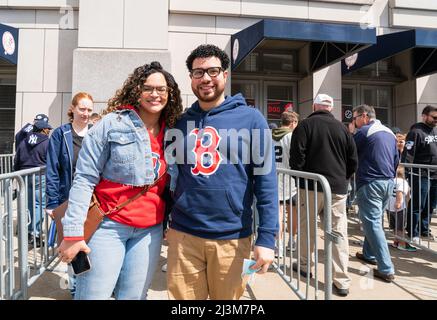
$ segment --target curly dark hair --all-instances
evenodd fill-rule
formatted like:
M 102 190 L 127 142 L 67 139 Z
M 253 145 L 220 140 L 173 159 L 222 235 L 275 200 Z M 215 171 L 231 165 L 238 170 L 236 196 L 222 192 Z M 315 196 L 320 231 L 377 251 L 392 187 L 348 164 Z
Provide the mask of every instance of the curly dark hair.
M 156 61 L 154 61 L 148 64 L 138 67 L 129 75 L 122 88 L 116 91 L 115 96 L 108 101 L 108 107 L 103 112 L 103 114 L 108 114 L 127 105 L 131 105 L 137 108 L 139 107 L 139 100 L 141 93 L 141 89 L 144 83 L 151 74 L 156 73 L 161 73 L 164 77 L 169 88 L 168 101 L 161 115 L 161 119 L 165 119 L 167 127 L 172 128 L 182 113 L 183 109 L 181 96 L 179 88 L 174 78 L 170 73 L 163 69 L 160 63 Z
M 214 45 L 208 44 L 204 44 L 199 46 L 190 53 L 186 60 L 186 66 L 191 73 L 192 69 L 193 61 L 197 58 L 204 58 L 215 57 L 219 58 L 221 62 L 221 66 L 224 70 L 228 69 L 230 61 L 229 57 L 225 51 Z

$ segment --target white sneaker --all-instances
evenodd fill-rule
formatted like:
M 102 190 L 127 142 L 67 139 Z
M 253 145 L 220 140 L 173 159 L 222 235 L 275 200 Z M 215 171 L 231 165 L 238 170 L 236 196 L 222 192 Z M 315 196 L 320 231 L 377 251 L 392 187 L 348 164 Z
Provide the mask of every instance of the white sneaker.
M 420 238 L 418 237 L 413 237 L 412 242 L 418 244 L 420 244 Z
M 161 267 L 161 271 L 163 272 L 167 272 L 167 263 L 166 263 Z

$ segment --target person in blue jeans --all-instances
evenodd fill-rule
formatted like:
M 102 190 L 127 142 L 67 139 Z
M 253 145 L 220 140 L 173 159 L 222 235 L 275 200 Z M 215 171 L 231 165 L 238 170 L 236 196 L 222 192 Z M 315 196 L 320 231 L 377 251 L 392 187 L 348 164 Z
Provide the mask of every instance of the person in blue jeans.
M 163 69 L 159 62 L 151 62 L 135 69 L 125 82 L 123 86 L 108 103 L 104 117 L 92 127 L 84 139 L 77 163 L 75 176 L 69 195 L 68 208 L 63 219 L 64 238 L 58 249 L 62 261 L 69 263 L 81 250 L 90 255 L 91 269 L 77 276 L 76 300 L 100 300 L 109 299 L 114 292 L 116 300 L 136 300 L 145 299 L 159 260 L 163 230 L 162 224 L 166 205 L 163 195 L 167 182 L 167 164 L 164 154 L 164 134 L 167 127 L 173 127 L 182 110 L 182 102 L 178 86 L 172 75 Z M 93 192 L 98 200 L 101 212 L 107 214 L 99 227 L 87 243 L 84 238 L 84 224 Z M 150 188 L 144 193 L 140 193 L 146 186 Z M 129 199 L 133 200 L 120 208 L 122 203 L 126 203 Z
M 366 105 L 361 105 L 353 108 L 353 122 L 357 130 L 354 137 L 357 148 L 359 163 L 356 181 L 357 185 L 356 202 L 359 208 L 359 215 L 362 222 L 365 238 L 362 253 L 357 252 L 356 257 L 364 262 L 378 266 L 373 271 L 374 276 L 384 281 L 389 282 L 393 281 L 395 272 L 382 225 L 382 218 L 389 199 L 393 191 L 394 180 L 399 159 L 396 138 L 392 131 L 377 120 L 374 107 Z
M 419 242 L 419 235 L 425 240 L 434 240 L 434 236 L 431 233 L 429 226 L 434 208 L 437 206 L 437 170 L 418 169 L 414 168 L 411 173 L 407 171 L 407 175 L 412 191 L 412 196 L 408 211 L 413 215 L 407 219 L 407 232 L 414 242 Z M 407 135 L 404 151 L 402 155 L 402 162 L 437 166 L 437 108 L 428 104 L 422 111 L 422 121 L 413 125 Z
M 49 142 L 49 133 L 52 128 L 48 121 L 42 120 L 38 120 L 34 122 L 32 129 L 21 141 L 17 148 L 14 160 L 14 171 L 38 167 L 42 167 L 46 165 L 46 154 Z M 44 216 L 43 211 L 45 207 L 45 175 L 36 174 L 27 176 L 27 207 L 29 215 L 28 223 L 29 247 L 39 247 L 41 244 L 40 234 Z

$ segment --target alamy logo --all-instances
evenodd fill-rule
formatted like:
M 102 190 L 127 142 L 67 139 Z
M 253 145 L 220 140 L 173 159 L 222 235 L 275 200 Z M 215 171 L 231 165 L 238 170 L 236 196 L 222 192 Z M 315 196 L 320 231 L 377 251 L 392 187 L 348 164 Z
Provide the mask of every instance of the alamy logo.
M 222 160 L 221 156 L 217 149 L 219 145 L 221 138 L 219 134 L 215 128 L 208 126 L 200 130 L 197 128 L 193 129 L 190 133 L 190 135 L 194 135 L 196 138 L 195 146 L 193 150 L 195 157 L 195 167 L 190 170 L 193 175 L 210 175 L 216 172 Z
M 37 143 L 38 138 L 39 137 L 33 134 L 31 135 L 30 136 L 28 142 L 29 144 L 33 144 L 32 145 Z

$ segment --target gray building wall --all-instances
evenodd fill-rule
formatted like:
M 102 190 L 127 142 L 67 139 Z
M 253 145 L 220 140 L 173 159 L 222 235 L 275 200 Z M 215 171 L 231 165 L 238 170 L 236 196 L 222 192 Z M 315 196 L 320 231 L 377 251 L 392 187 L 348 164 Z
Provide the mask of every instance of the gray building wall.
M 415 27 L 437 28 L 437 2 L 426 0 L 271 0 L 267 1 L 251 0 L 180 0 L 154 1 L 152 7 L 149 1 L 135 0 L 0 0 L 0 22 L 20 28 L 19 52 L 17 74 L 16 131 L 39 111 L 48 113 L 54 126 L 66 121 L 66 112 L 70 103 L 72 92 L 88 91 L 95 97 L 97 110 L 104 108 L 106 103 L 136 66 L 155 60 L 161 61 L 163 65 L 173 73 L 181 88 L 184 105 L 189 106 L 195 99 L 191 91 L 189 78 L 185 65 L 185 58 L 193 48 L 202 43 L 215 43 L 230 54 L 230 36 L 265 17 L 314 21 L 353 23 L 377 28 L 377 35 Z M 437 104 L 437 90 L 433 90 L 437 81 L 437 74 L 397 85 L 394 94 L 395 119 L 403 127 L 419 118 L 422 106 L 428 103 Z M 311 101 L 320 91 L 333 95 L 337 106 L 341 106 L 341 76 L 339 63 L 299 81 L 298 97 L 304 115 L 311 111 Z M 230 92 L 232 74 L 226 92 Z M 340 119 L 339 107 L 334 114 Z M 406 115 L 417 118 L 405 119 Z

